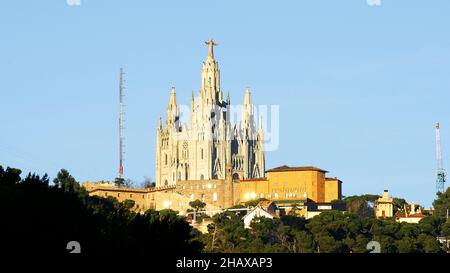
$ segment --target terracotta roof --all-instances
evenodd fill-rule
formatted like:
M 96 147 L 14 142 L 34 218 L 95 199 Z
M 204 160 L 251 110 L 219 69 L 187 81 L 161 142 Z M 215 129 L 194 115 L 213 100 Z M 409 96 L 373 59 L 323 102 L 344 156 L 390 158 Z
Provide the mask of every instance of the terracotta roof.
M 240 182 L 245 182 L 260 181 L 267 181 L 268 179 L 264 177 L 263 178 L 259 178 L 247 179 L 241 179 Z
M 425 218 L 426 216 L 422 214 L 418 213 L 416 214 L 410 215 L 406 218 Z
M 290 167 L 286 165 L 282 165 L 284 166 L 277 167 L 266 171 L 267 172 L 276 172 L 295 171 L 317 171 L 325 173 L 329 172 L 328 171 L 312 166 L 304 166 L 294 167 Z
M 325 181 L 337 181 L 342 183 L 342 181 L 340 179 L 336 178 L 325 178 Z
M 263 201 L 262 201 L 258 204 L 261 206 L 266 207 L 270 206 L 270 204 L 274 201 L 269 200 L 265 200 Z

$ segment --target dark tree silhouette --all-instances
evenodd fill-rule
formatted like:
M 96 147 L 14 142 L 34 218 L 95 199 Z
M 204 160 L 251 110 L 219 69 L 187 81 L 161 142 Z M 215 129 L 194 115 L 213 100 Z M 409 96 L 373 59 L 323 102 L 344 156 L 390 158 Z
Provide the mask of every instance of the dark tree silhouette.
M 66 249 L 67 243 L 71 241 L 78 241 L 81 245 L 82 253 L 94 255 L 101 255 L 114 256 L 120 253 L 146 256 L 157 253 L 199 253 L 203 247 L 199 242 L 194 240 L 192 229 L 183 217 L 178 216 L 176 212 L 168 210 L 158 212 L 151 209 L 144 214 L 138 214 L 130 211 L 130 202 L 119 203 L 115 198 L 102 198 L 94 196 L 88 196 L 86 192 L 66 170 L 61 170 L 53 181 L 55 185 L 49 186 L 49 180 L 46 174 L 42 177 L 35 174 L 29 174 L 22 180 L 20 176 L 21 170 L 10 168 L 4 170 L 0 165 L 0 214 L 2 218 L 0 229 L 0 233 L 3 237 L 2 248 L 12 254 L 35 253 L 48 254 L 69 253 Z

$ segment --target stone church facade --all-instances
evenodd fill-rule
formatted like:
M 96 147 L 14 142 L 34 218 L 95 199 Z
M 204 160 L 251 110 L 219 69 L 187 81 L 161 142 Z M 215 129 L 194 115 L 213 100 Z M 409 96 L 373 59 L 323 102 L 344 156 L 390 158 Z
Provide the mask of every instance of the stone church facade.
M 190 104 L 190 124 L 180 122 L 180 108 L 177 102 L 176 89 L 172 88 L 168 105 L 166 111 L 166 119 L 164 125 L 161 117 L 157 128 L 156 163 L 156 187 L 176 185 L 178 182 L 192 180 L 225 180 L 230 173 L 227 167 L 231 167 L 232 180 L 259 178 L 265 176 L 264 132 L 261 121 L 256 124 L 254 106 L 251 101 L 251 94 L 248 87 L 245 93 L 244 102 L 241 107 L 241 119 L 239 124 L 231 122 L 232 108 L 230 96 L 224 97 L 220 85 L 220 72 L 218 63 L 215 59 L 213 50 L 215 45 L 214 40 L 207 41 L 208 49 L 208 55 L 203 64 L 201 75 L 201 85 L 198 97 L 192 96 Z

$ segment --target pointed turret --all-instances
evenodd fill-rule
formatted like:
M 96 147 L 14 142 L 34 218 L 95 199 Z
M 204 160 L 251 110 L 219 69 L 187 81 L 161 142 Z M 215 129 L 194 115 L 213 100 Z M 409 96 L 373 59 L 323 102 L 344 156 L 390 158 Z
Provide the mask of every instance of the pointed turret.
M 253 106 L 251 102 L 251 94 L 249 86 L 248 88 L 247 86 L 246 90 L 243 107 L 242 108 L 242 124 L 243 128 L 248 129 L 253 129 L 254 121 L 254 110 Z
M 251 95 L 250 88 L 248 87 L 246 87 L 246 91 L 244 101 L 244 105 L 250 105 L 251 103 Z
M 162 119 L 160 114 L 159 116 L 158 127 L 157 128 L 158 130 L 162 130 Z
M 175 124 L 178 120 L 178 107 L 177 103 L 175 87 L 172 87 L 169 102 L 167 108 L 167 124 L 172 125 L 170 124 Z

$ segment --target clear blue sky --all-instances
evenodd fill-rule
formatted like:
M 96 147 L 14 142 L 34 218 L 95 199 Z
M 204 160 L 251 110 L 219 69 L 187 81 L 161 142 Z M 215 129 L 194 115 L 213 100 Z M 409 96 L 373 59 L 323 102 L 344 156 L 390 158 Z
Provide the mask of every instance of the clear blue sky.
M 199 90 L 201 64 L 206 55 L 206 48 L 203 42 L 212 37 L 220 44 L 215 51 L 221 69 L 223 90 L 229 91 L 234 103 L 242 102 L 246 85 L 252 88 L 254 102 L 258 104 L 279 104 L 281 119 L 281 144 L 278 151 L 266 154 L 268 168 L 283 165 L 314 165 L 328 170 L 343 181 L 344 195 L 380 193 L 385 189 L 398 196 L 430 206 L 435 196 L 434 175 L 435 163 L 434 122 L 439 120 L 442 125 L 444 164 L 450 170 L 450 51 L 450 1 L 382 0 L 381 6 L 368 6 L 365 0 L 251 1 L 143 1 L 81 0 L 81 6 L 68 6 L 65 0 L 46 1 L 1 1 L 0 6 L 0 100 L 0 164 L 48 174 L 53 177 L 60 168 L 67 168 L 79 181 L 110 180 L 118 174 L 118 74 L 120 65 L 126 69 L 126 177 L 138 181 L 154 176 L 155 130 L 159 113 L 164 113 L 171 85 L 177 88 L 179 102 L 188 103 L 191 92 Z

